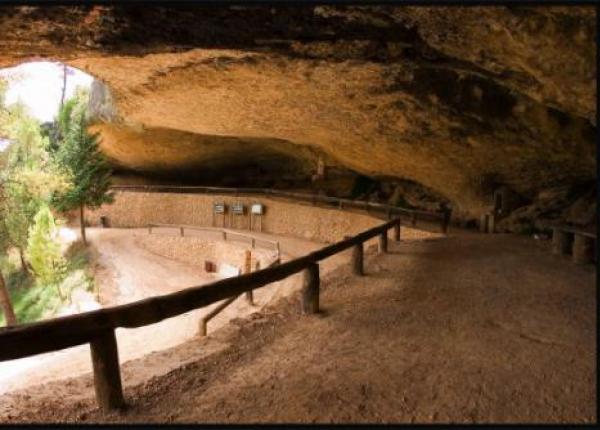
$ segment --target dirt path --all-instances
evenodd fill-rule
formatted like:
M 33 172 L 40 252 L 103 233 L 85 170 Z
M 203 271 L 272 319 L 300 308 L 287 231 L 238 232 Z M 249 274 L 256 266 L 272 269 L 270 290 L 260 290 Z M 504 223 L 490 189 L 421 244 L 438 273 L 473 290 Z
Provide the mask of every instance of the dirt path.
M 105 306 L 122 304 L 145 298 L 173 292 L 187 287 L 209 283 L 217 279 L 215 275 L 207 274 L 198 266 L 194 266 L 147 251 L 136 242 L 136 238 L 147 234 L 145 229 L 98 229 L 90 228 L 87 234 L 97 253 L 97 260 L 102 268 L 97 275 L 97 282 L 101 285 L 100 292 L 101 303 Z M 0 393 L 6 392 L 51 381 L 80 375 L 91 372 L 90 352 L 87 344 L 61 351 L 0 363 Z M 117 329 L 116 333 L 121 363 L 139 358 L 152 352 L 171 348 L 197 335 L 199 319 L 216 305 L 190 312 L 149 326 L 136 329 Z M 208 329 L 212 331 L 225 324 L 231 319 L 248 315 L 272 300 L 285 296 L 300 282 L 297 278 L 291 278 L 286 281 L 274 284 L 270 287 L 257 291 L 254 297 L 255 306 L 250 306 L 243 300 L 236 301 L 210 322 Z M 318 249 L 322 244 L 294 238 L 280 238 L 284 260 Z M 155 367 L 142 368 L 134 380 L 139 381 L 167 372 L 178 365 L 178 359 L 174 358 Z M 191 234 L 198 240 L 213 240 L 219 237 L 208 232 Z M 153 234 L 173 234 L 166 229 Z M 328 265 L 328 271 L 336 265 L 333 259 Z M 273 240 L 274 235 L 260 235 Z
M 366 258 L 367 277 L 351 277 L 346 268 L 335 270 L 324 278 L 321 300 L 323 312 L 316 316 L 299 316 L 296 300 L 284 300 L 259 312 L 245 323 L 228 325 L 207 339 L 190 341 L 162 354 L 184 354 L 194 349 L 212 349 L 212 355 L 189 360 L 177 370 L 125 390 L 130 407 L 122 413 L 104 415 L 96 409 L 89 377 L 72 379 L 70 394 L 83 396 L 77 401 L 63 402 L 48 394 L 54 385 L 44 386 L 45 394 L 31 390 L 0 398 L 0 419 L 5 421 L 90 422 L 217 422 L 221 423 L 308 422 L 397 422 L 592 422 L 596 420 L 596 295 L 594 266 L 575 266 L 567 259 L 550 255 L 548 245 L 527 238 L 504 235 L 463 234 L 443 240 L 390 243 L 390 254 Z M 144 363 L 165 359 L 166 355 L 146 356 Z M 133 363 L 123 368 L 124 380 L 131 376 Z

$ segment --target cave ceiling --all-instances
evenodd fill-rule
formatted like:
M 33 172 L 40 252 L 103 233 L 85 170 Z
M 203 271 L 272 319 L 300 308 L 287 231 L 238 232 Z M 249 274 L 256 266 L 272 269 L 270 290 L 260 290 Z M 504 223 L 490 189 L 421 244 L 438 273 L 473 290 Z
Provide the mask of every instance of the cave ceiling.
M 487 204 L 488 183 L 505 184 L 527 197 L 543 188 L 595 179 L 595 136 L 596 100 L 595 15 L 593 7 L 456 7 L 338 6 L 136 7 L 134 6 L 0 7 L 0 68 L 35 60 L 61 61 L 92 74 L 98 81 L 92 92 L 96 115 L 94 127 L 103 134 L 103 149 L 115 165 L 140 171 L 186 171 L 232 165 L 247 157 L 273 164 L 295 160 L 293 169 L 311 171 L 320 157 L 330 166 L 341 166 L 371 177 L 392 177 L 413 180 L 452 200 L 459 207 L 473 211 Z

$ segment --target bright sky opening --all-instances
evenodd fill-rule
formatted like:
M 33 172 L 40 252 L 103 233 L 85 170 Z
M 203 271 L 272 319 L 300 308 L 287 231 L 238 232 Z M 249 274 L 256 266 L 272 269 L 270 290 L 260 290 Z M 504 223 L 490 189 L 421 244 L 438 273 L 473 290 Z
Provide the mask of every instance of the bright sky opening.
M 27 106 L 31 115 L 42 122 L 48 122 L 54 119 L 58 111 L 61 97 L 63 82 L 63 64 L 55 62 L 29 62 L 15 67 L 0 69 L 0 76 L 8 80 L 8 87 L 5 104 L 10 104 L 20 100 Z M 65 99 L 71 97 L 78 86 L 89 87 L 93 81 L 93 77 L 75 68 L 68 67 L 67 83 L 65 94 Z M 0 142 L 0 151 L 2 146 Z

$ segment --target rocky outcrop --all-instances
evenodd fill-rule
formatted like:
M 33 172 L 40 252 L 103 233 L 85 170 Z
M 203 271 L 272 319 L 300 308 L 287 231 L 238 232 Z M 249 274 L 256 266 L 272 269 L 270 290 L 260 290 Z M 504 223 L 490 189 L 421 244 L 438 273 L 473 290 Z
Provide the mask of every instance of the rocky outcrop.
M 118 166 L 139 171 L 190 175 L 202 171 L 211 181 L 230 172 L 250 171 L 248 178 L 264 175 L 311 177 L 320 156 L 333 169 L 347 169 L 370 177 L 412 181 L 453 204 L 460 216 L 475 217 L 487 210 L 493 190 L 504 184 L 532 203 L 540 190 L 595 180 L 595 19 L 593 7 L 405 7 L 401 6 L 201 7 L 70 7 L 0 7 L 0 66 L 42 57 L 65 61 L 94 75 L 101 83 L 93 91 L 104 150 Z

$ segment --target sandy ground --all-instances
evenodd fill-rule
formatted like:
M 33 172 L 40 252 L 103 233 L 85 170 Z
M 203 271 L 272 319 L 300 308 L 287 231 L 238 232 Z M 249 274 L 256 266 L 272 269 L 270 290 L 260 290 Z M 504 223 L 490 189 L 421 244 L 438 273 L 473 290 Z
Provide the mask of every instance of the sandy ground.
M 169 293 L 188 287 L 208 283 L 218 279 L 215 275 L 205 273 L 200 266 L 192 265 L 148 251 L 140 243 L 147 234 L 146 229 L 101 229 L 89 228 L 88 236 L 96 251 L 97 261 L 101 268 L 96 275 L 100 286 L 100 302 L 105 306 L 122 304 L 148 297 Z M 80 375 L 91 372 L 89 345 L 82 345 L 61 351 L 0 363 L 0 394 L 54 380 Z M 116 329 L 121 364 L 153 352 L 173 347 L 197 335 L 199 319 L 217 304 L 151 325 L 136 329 Z M 289 294 L 300 284 L 297 276 L 254 292 L 254 306 L 250 306 L 245 300 L 239 299 L 208 323 L 208 330 L 212 331 L 226 324 L 230 319 L 245 316 L 259 309 L 270 301 Z M 281 242 L 282 256 L 284 260 L 298 256 L 319 248 L 322 244 L 296 238 L 276 238 Z M 170 360 L 155 367 L 141 367 L 135 381 L 144 380 L 178 366 L 178 360 Z M 220 235 L 209 232 L 190 232 L 187 236 L 194 236 L 193 240 L 204 241 L 217 239 Z M 175 233 L 169 229 L 155 229 L 153 236 L 163 235 L 171 236 Z M 336 264 L 332 258 L 324 270 L 331 270 Z M 273 239 L 274 235 L 260 234 L 264 238 Z M 247 246 L 244 242 L 236 242 L 241 246 Z
M 566 258 L 550 255 L 548 242 L 538 242 L 525 237 L 455 233 L 446 239 L 390 242 L 390 254 L 366 257 L 366 277 L 353 277 L 345 266 L 329 272 L 322 281 L 321 313 L 313 316 L 299 315 L 296 295 L 279 301 L 244 320 L 235 319 L 205 339 L 193 339 L 174 348 L 122 365 L 128 408 L 118 413 L 103 414 L 96 408 L 89 374 L 61 384 L 66 401 L 53 394 L 60 384 L 52 383 L 0 398 L 0 420 L 6 422 L 131 422 L 260 423 L 287 422 L 383 423 L 594 422 L 596 418 L 596 274 L 594 266 L 576 266 Z M 137 385 L 133 383 L 136 367 L 178 358 L 181 367 Z M 199 348 L 210 353 L 193 357 Z

